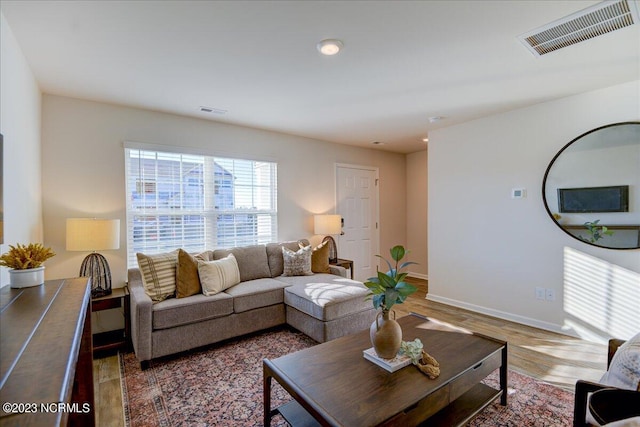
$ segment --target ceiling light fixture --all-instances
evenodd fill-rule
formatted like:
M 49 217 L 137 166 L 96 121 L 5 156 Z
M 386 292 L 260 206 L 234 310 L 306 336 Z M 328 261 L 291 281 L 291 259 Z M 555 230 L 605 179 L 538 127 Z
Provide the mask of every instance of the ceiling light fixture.
M 440 116 L 433 116 L 428 118 L 429 122 L 434 123 L 438 122 L 444 119 L 444 117 Z
M 344 45 L 340 40 L 334 39 L 326 39 L 321 41 L 317 44 L 317 48 L 319 52 L 325 55 L 329 56 L 337 54 L 341 50 Z

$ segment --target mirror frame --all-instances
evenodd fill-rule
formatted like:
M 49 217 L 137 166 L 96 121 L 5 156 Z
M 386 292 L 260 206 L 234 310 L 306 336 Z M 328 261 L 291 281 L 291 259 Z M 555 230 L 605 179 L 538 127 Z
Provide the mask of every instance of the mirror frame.
M 548 202 L 546 196 L 546 185 L 548 176 L 554 164 L 560 155 L 566 151 L 570 146 L 582 138 L 590 134 L 606 128 L 625 125 L 640 125 L 640 121 L 628 121 L 605 125 L 588 131 L 580 135 L 573 139 L 558 151 L 552 159 L 546 169 L 542 182 L 542 196 L 545 209 L 554 224 L 565 233 L 574 239 L 585 244 L 603 249 L 618 250 L 636 250 L 640 249 L 640 245 L 636 247 L 623 247 L 619 248 L 600 245 L 584 240 L 572 234 L 562 226 L 554 217 L 548 205 Z

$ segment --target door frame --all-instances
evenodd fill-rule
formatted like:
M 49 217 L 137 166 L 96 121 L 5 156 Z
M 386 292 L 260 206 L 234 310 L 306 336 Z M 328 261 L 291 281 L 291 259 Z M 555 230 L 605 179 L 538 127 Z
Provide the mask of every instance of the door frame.
M 375 241 L 372 247 L 373 252 L 371 255 L 373 256 L 380 253 L 380 204 L 379 167 L 375 166 L 357 164 L 341 163 L 334 163 L 334 210 L 336 214 L 338 214 L 337 210 L 338 206 L 338 189 L 337 185 L 338 177 L 338 169 L 341 168 L 358 169 L 362 170 L 373 171 L 375 180 L 374 187 L 374 193 L 376 198 L 375 203 L 375 213 L 374 218 L 376 225 L 374 233 Z M 378 266 L 378 261 L 373 264 Z

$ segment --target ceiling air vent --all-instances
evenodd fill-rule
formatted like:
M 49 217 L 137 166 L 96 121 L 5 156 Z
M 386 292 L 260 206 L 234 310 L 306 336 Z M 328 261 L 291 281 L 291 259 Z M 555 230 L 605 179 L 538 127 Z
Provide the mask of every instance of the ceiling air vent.
M 618 0 L 614 1 L 606 1 L 568 16 L 522 35 L 517 38 L 536 56 L 540 56 L 562 48 L 570 46 L 604 34 L 638 23 L 639 19 L 636 2 L 632 0 Z

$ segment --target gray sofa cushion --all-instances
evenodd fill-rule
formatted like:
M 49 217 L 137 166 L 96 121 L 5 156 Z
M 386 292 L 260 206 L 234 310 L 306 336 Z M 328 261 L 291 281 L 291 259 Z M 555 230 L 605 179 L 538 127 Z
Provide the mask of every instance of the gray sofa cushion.
M 354 313 L 372 309 L 372 302 L 366 298 L 370 291 L 362 283 L 333 275 L 327 274 L 317 274 L 313 276 L 281 277 L 277 279 L 293 285 L 284 289 L 284 303 L 321 321 L 331 321 Z
M 289 286 L 298 285 L 303 285 L 309 283 L 343 283 L 349 285 L 353 283 L 361 283 L 356 281 L 353 281 L 345 277 L 332 274 L 322 273 L 317 273 L 310 276 L 280 276 L 274 279 L 284 283 L 285 283 Z
M 268 258 L 268 263 L 270 271 L 270 277 L 274 278 L 282 275 L 284 271 L 284 263 L 282 249 L 283 246 L 293 251 L 298 251 L 300 243 L 306 246 L 309 242 L 305 239 L 298 241 L 292 241 L 277 243 L 270 243 L 266 245 L 266 249 Z
M 290 285 L 277 280 L 269 278 L 264 278 L 243 282 L 226 290 L 225 293 L 233 297 L 234 312 L 239 313 L 261 307 L 265 307 L 276 304 L 282 304 L 284 301 L 283 287 L 284 288 Z
M 226 257 L 232 252 L 237 261 L 240 273 L 240 278 L 241 282 L 249 281 L 254 279 L 267 278 L 271 277 L 271 273 L 269 267 L 265 245 L 255 245 L 226 249 L 218 249 L 213 251 L 213 259 L 218 260 Z
M 233 298 L 229 295 L 224 293 L 220 293 L 212 296 L 205 296 L 201 294 L 179 299 L 175 298 L 168 299 L 153 305 L 153 315 L 152 326 L 153 330 L 169 328 L 215 318 L 226 316 L 233 313 Z

